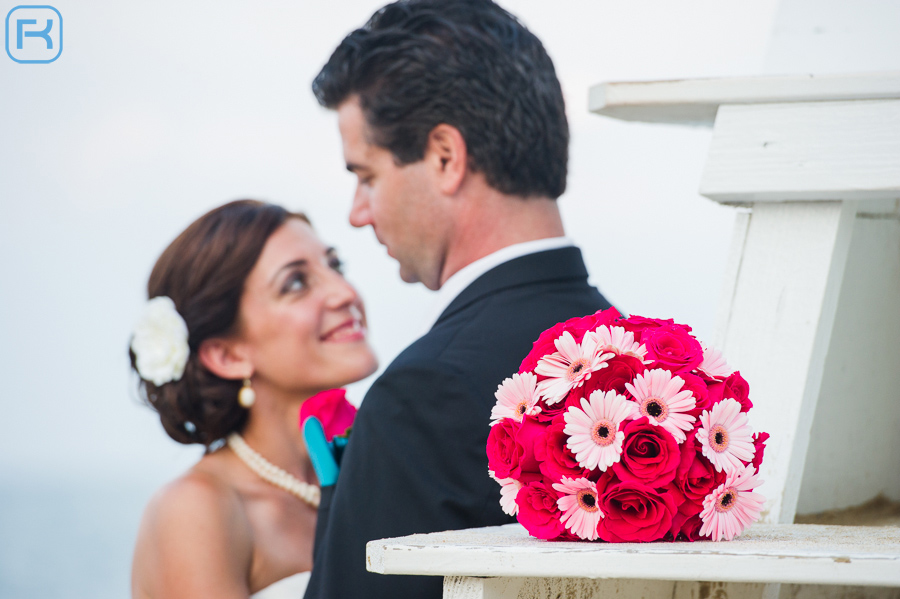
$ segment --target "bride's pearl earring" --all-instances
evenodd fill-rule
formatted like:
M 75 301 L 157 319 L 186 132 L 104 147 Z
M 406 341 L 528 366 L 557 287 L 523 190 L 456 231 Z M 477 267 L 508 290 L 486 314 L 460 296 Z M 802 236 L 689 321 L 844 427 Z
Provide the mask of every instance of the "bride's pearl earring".
M 238 403 L 243 407 L 248 409 L 255 403 L 256 395 L 254 390 L 252 389 L 250 379 L 246 378 L 244 381 L 243 385 L 238 394 Z

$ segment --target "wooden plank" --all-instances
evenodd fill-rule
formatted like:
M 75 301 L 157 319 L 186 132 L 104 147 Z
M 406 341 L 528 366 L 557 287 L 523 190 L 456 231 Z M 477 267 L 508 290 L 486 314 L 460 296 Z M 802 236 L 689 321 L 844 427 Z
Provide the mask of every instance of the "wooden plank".
M 452 576 L 444 579 L 443 599 L 558 599 L 562 597 L 569 599 L 605 599 L 611 597 L 641 598 L 646 597 L 673 597 L 675 583 L 667 581 L 637 580 L 620 580 L 616 579 L 600 580 L 551 578 L 492 578 L 464 577 Z M 729 599 L 760 599 L 757 593 L 746 598 L 735 594 L 728 594 Z
M 872 100 L 848 102 L 822 102 L 724 106 L 720 109 L 700 187 L 701 194 L 720 203 L 741 204 L 772 201 L 894 199 L 900 197 L 900 100 Z
M 562 597 L 569 599 L 607 599 L 613 597 L 636 599 L 651 598 L 694 599 L 698 597 L 726 597 L 730 599 L 764 599 L 764 584 L 744 583 L 700 583 L 693 595 L 689 584 L 655 580 L 612 579 L 520 578 L 491 578 L 452 576 L 444 579 L 443 599 L 558 599 Z
M 736 541 L 720 542 L 626 544 L 547 542 L 531 538 L 521 526 L 513 525 L 418 535 L 370 542 L 367 547 L 368 570 L 384 574 L 433 575 L 442 576 L 619 579 L 693 581 L 700 580 L 764 584 L 769 582 L 889 586 L 900 586 L 900 528 L 875 528 L 801 525 L 755 525 Z
M 712 126 L 719 106 L 726 104 L 746 104 L 900 98 L 900 72 L 890 72 L 841 75 L 816 75 L 772 76 L 639 82 L 611 82 L 594 85 L 589 92 L 589 111 L 622 120 L 706 126 Z

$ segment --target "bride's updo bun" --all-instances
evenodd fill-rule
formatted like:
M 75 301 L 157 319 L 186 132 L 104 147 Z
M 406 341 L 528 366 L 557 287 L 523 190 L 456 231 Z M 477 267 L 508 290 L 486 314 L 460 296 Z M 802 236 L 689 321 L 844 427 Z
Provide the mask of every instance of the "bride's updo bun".
M 197 219 L 168 246 L 156 262 L 148 283 L 148 299 L 166 295 L 173 301 L 178 313 L 187 325 L 190 352 L 181 378 L 158 385 L 141 377 L 138 389 L 143 399 L 157 411 L 167 434 L 180 443 L 209 445 L 233 432 L 240 432 L 245 425 L 248 411 L 238 404 L 237 397 L 243 381 L 222 379 L 208 371 L 199 361 L 197 351 L 203 340 L 231 334 L 236 324 L 244 283 L 257 261 L 269 237 L 288 219 L 294 217 L 309 222 L 305 215 L 290 212 L 279 206 L 252 200 L 237 200 L 214 209 Z M 132 368 L 137 372 L 137 357 L 130 351 Z

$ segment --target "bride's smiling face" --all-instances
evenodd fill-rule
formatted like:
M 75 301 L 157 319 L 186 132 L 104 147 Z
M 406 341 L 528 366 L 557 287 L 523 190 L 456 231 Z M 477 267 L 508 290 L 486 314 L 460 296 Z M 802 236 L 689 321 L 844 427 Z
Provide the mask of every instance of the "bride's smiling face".
M 269 237 L 257 262 L 246 280 L 240 305 L 237 338 L 253 368 L 253 382 L 259 388 L 265 386 L 288 394 L 308 394 L 345 385 L 371 375 L 377 369 L 377 361 L 366 339 L 367 332 L 364 306 L 356 291 L 341 274 L 340 262 L 334 250 L 321 242 L 309 224 L 297 218 L 290 218 Z

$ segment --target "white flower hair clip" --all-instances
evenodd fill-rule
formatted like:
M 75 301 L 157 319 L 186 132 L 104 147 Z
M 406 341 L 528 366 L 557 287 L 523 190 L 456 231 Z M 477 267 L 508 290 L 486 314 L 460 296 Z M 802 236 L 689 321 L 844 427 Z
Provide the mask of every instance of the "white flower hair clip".
M 148 301 L 136 326 L 130 346 L 136 357 L 136 368 L 141 377 L 157 386 L 180 379 L 183 375 L 190 351 L 188 343 L 188 329 L 184 320 L 178 312 L 172 299 L 166 296 L 157 296 Z

